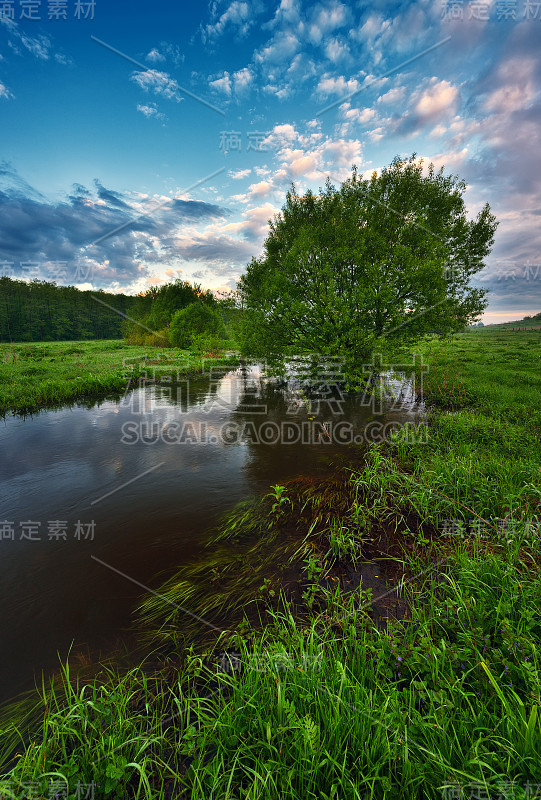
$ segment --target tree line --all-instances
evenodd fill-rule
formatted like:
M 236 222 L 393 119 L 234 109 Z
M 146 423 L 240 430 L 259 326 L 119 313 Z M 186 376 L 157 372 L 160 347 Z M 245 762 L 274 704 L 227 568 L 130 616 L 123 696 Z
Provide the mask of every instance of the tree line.
M 196 339 L 201 343 L 218 347 L 231 336 L 236 309 L 233 300 L 226 298 L 218 298 L 209 290 L 179 279 L 159 287 L 153 287 L 135 296 L 107 293 L 102 290 L 80 290 L 72 286 L 65 287 L 44 281 L 25 282 L 3 276 L 0 280 L 0 342 L 25 342 L 124 338 L 130 344 L 165 346 L 191 347 Z
M 135 298 L 122 294 L 110 294 L 102 291 L 83 291 L 71 286 L 61 286 L 45 281 L 27 282 L 6 277 L 0 277 L 0 342 L 24 342 L 121 338 L 123 334 L 123 317 L 118 312 L 129 314 Z

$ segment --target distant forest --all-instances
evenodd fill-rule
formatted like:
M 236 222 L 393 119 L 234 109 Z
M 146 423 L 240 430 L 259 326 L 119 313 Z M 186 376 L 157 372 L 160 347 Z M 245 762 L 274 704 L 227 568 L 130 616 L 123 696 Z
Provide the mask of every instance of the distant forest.
M 128 315 L 136 299 L 123 294 L 111 294 L 101 291 L 82 291 L 70 286 L 66 287 L 42 281 L 29 282 L 2 277 L 0 281 L 0 342 L 24 342 L 66 340 L 107 339 L 122 338 L 124 317 L 111 308 Z
M 71 286 L 66 287 L 43 281 L 28 282 L 0 277 L 0 342 L 25 342 L 124 338 L 132 344 L 153 344 L 161 346 L 168 342 L 170 325 L 174 315 L 191 304 L 201 304 L 213 308 L 219 315 L 223 326 L 229 330 L 236 314 L 234 302 L 229 298 L 217 299 L 211 291 L 179 279 L 159 287 L 152 287 L 136 296 L 106 293 L 102 290 L 83 291 Z

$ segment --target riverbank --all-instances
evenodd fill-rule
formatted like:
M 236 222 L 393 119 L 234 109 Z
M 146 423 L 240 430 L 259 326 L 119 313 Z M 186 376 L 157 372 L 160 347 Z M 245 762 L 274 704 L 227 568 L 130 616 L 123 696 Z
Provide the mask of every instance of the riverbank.
M 53 780 L 68 798 L 77 797 L 77 785 L 94 787 L 94 797 L 213 798 L 433 798 L 471 796 L 535 797 L 541 760 L 539 653 L 541 648 L 539 510 L 541 497 L 540 336 L 536 331 L 518 338 L 482 330 L 460 335 L 450 342 L 427 341 L 420 349 L 429 368 L 423 374 L 423 391 L 431 409 L 428 441 L 414 443 L 396 439 L 369 448 L 364 463 L 332 485 L 308 487 L 294 481 L 235 511 L 222 523 L 202 577 L 180 575 L 143 602 L 136 621 L 155 655 L 138 669 L 119 676 L 103 671 L 101 681 L 78 685 L 67 676 L 41 710 L 41 722 L 21 730 L 20 756 L 4 782 L 6 796 L 18 796 L 34 780 L 33 797 L 49 797 Z M 331 578 L 385 549 L 383 533 L 398 547 L 388 554 L 401 571 L 389 594 L 400 597 L 410 612 L 388 617 L 385 625 L 377 624 L 371 612 L 374 599 L 366 588 Z M 216 631 L 198 648 L 186 648 L 172 602 L 212 623 L 220 605 L 239 596 L 239 582 L 258 592 L 240 598 L 259 610 L 231 632 Z M 281 545 L 284 563 L 302 569 L 294 592 L 288 570 L 271 583 L 251 584 L 250 569 L 238 579 L 239 562 L 230 555 L 257 531 L 259 539 L 250 563 L 254 569 Z M 4 742 L 15 742 L 18 733 L 6 722 L 3 726 Z M 256 618 L 261 612 L 267 625 L 261 630 Z M 291 535 L 302 524 L 301 542 Z
M 22 343 L 16 344 L 0 344 L 0 414 L 4 415 L 8 412 L 27 413 L 46 407 L 118 393 L 123 393 L 143 379 L 151 382 L 163 376 L 183 377 L 200 374 L 208 361 L 203 354 L 196 354 L 170 347 L 163 351 L 150 347 L 126 345 L 122 340 L 92 340 L 86 341 Z M 239 362 L 235 357 L 220 362 L 233 365 Z

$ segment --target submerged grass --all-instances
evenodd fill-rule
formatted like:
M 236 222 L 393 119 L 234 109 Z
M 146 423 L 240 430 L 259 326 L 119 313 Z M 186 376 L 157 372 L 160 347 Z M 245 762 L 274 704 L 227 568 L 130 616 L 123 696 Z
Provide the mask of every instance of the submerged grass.
M 216 632 L 221 630 L 221 620 L 227 619 L 228 631 L 223 631 L 222 641 L 239 624 L 246 613 L 254 620 L 259 619 L 260 611 L 258 604 L 276 596 L 278 587 L 283 584 L 285 574 L 295 567 L 301 571 L 312 554 L 317 554 L 319 572 L 325 573 L 339 555 L 339 547 L 344 543 L 336 527 L 352 512 L 355 500 L 354 487 L 345 473 L 334 479 L 293 479 L 284 486 L 279 505 L 274 494 L 242 502 L 219 521 L 209 541 L 207 553 L 166 581 L 155 594 L 147 596 L 136 611 L 135 628 L 147 644 L 154 646 L 198 641 L 207 643 L 216 639 Z M 327 555 L 324 549 L 333 531 L 336 541 L 336 554 L 331 546 Z M 354 548 L 358 548 L 360 541 L 357 522 Z
M 166 664 L 158 673 L 148 665 L 124 674 L 111 672 L 81 686 L 66 671 L 63 689 L 44 690 L 40 725 L 4 720 L 5 742 L 20 736 L 20 756 L 2 778 L 5 797 L 47 797 L 54 780 L 64 781 L 65 798 L 77 798 L 77 782 L 95 782 L 95 798 L 291 799 L 496 797 L 534 798 L 541 775 L 540 668 L 541 629 L 540 508 L 541 492 L 539 334 L 480 331 L 464 334 L 448 342 L 429 340 L 422 345 L 429 368 L 423 388 L 430 405 L 428 442 L 409 444 L 398 436 L 388 444 L 370 446 L 364 463 L 328 482 L 295 480 L 235 509 L 218 527 L 206 561 L 170 580 L 161 588 L 167 603 L 154 596 L 143 601 L 139 613 L 140 627 Z M 408 599 L 409 617 L 377 627 L 369 614 L 373 597 L 362 585 L 348 592 L 323 580 L 329 566 L 368 555 L 386 539 L 403 542 L 401 591 Z M 218 624 L 223 609 L 237 608 L 229 631 L 192 644 L 173 602 Z M 281 590 L 282 568 L 300 562 L 311 591 L 299 614 L 299 597 Z M 25 788 L 33 781 L 40 783 L 34 794 Z
M 77 782 L 95 783 L 96 797 L 270 798 L 441 798 L 446 788 L 473 787 L 491 797 L 512 784 L 515 797 L 527 797 L 524 788 L 538 780 L 541 749 L 538 606 L 541 599 L 541 581 L 529 563 L 521 563 L 515 547 L 488 554 L 460 550 L 449 559 L 444 577 L 430 573 L 416 583 L 416 615 L 408 625 L 397 621 L 382 631 L 375 628 L 366 614 L 367 596 L 325 591 L 325 609 L 301 625 L 286 605 L 263 631 L 247 630 L 229 640 L 227 651 L 200 657 L 184 653 L 182 668 L 157 681 L 140 669 L 85 687 L 71 685 L 67 674 L 63 697 L 46 695 L 46 718 L 33 746 L 27 747 L 4 783 L 5 796 L 19 797 L 25 781 L 40 780 L 44 798 L 55 781 L 62 780 L 66 798 L 76 797 Z
M 497 557 L 483 566 L 462 554 L 453 563 L 454 578 L 437 585 L 428 580 L 423 593 L 433 599 L 419 610 L 415 624 L 405 627 L 398 623 L 383 633 L 362 623 L 354 600 L 329 595 L 326 615 L 340 629 L 338 633 L 318 618 L 307 628 L 299 629 L 291 615 L 277 616 L 275 626 L 256 638 L 255 645 L 239 642 L 240 661 L 251 666 L 232 681 L 232 695 L 217 700 L 210 715 L 200 723 L 197 754 L 191 768 L 193 798 L 241 797 L 276 798 L 441 797 L 445 786 L 474 785 L 498 792 L 498 784 L 511 779 L 517 786 L 537 779 L 541 753 L 541 729 L 537 712 L 539 697 L 537 638 L 532 618 L 539 596 L 539 582 L 531 596 L 523 594 L 519 606 L 514 591 L 514 568 Z M 502 601 L 499 587 L 511 590 L 511 596 Z M 469 583 L 467 602 L 462 588 Z

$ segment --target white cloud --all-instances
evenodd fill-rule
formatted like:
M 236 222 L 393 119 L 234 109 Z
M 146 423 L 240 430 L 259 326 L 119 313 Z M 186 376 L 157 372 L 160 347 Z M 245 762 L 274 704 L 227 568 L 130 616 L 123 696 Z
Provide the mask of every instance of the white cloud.
M 147 54 L 146 59 L 154 63 L 158 62 L 162 62 L 166 60 L 164 55 L 162 55 L 155 47 Z
M 446 134 L 448 130 L 447 126 L 442 124 L 438 124 L 438 125 L 434 127 L 432 131 L 429 133 L 429 137 L 432 139 L 440 138 Z
M 227 97 L 231 97 L 233 93 L 238 97 L 242 97 L 246 95 L 254 81 L 254 76 L 252 72 L 249 68 L 245 67 L 231 74 L 225 70 L 221 76 L 209 82 L 209 86 L 214 90 L 221 93 Z
M 313 9 L 308 30 L 309 39 L 315 44 L 319 44 L 326 35 L 335 30 L 343 26 L 349 21 L 350 15 L 350 11 L 348 7 L 336 1 L 325 4 L 319 4 Z
M 438 171 L 443 166 L 446 172 L 453 172 L 462 169 L 468 156 L 468 148 L 464 147 L 463 149 L 455 151 L 446 151 L 430 156 L 425 156 L 417 158 L 417 163 L 422 161 L 425 175 L 431 162 Z
M 23 46 L 37 58 L 43 60 L 48 60 L 50 56 L 51 40 L 48 36 L 40 35 L 38 38 L 20 34 L 20 41 Z
M 348 95 L 357 91 L 360 87 L 359 82 L 355 79 L 346 80 L 343 76 L 333 77 L 327 74 L 325 74 L 320 80 L 316 88 L 317 93 L 321 97 L 327 97 L 330 95 Z
M 157 107 L 155 103 L 151 103 L 143 105 L 139 104 L 138 103 L 137 108 L 139 112 L 143 113 L 145 117 L 149 118 L 154 117 L 157 119 L 164 120 L 165 118 L 165 114 L 159 112 Z
M 209 86 L 216 91 L 221 93 L 227 96 L 227 97 L 231 96 L 231 79 L 229 74 L 226 70 L 223 75 L 223 76 L 215 80 L 209 82 Z
M 263 146 L 270 149 L 277 149 L 285 143 L 294 141 L 298 134 L 295 128 L 292 124 L 286 123 L 285 124 L 275 125 L 268 137 L 263 141 Z
M 186 234 L 179 232 L 173 239 L 175 252 L 181 257 L 187 261 L 203 262 L 207 264 L 212 264 L 216 273 L 220 274 L 227 274 L 233 270 L 237 271 L 239 265 L 245 265 L 254 254 L 254 244 L 247 241 L 240 240 L 228 235 L 211 230 Z
M 298 53 L 291 61 L 290 65 L 286 71 L 285 75 L 285 79 L 296 86 L 298 86 L 316 74 L 317 70 L 316 66 L 313 60 L 304 53 Z
M 351 140 L 339 139 L 334 141 L 330 140 L 324 143 L 322 147 L 322 152 L 325 162 L 337 167 L 342 171 L 344 169 L 349 170 L 353 163 L 361 161 L 362 155 L 362 150 L 361 143 L 357 140 Z
M 421 94 L 414 107 L 415 112 L 420 122 L 431 121 L 441 117 L 443 114 L 454 113 L 459 101 L 459 93 L 457 87 L 445 80 L 438 81 L 437 78 L 432 78 L 432 85 L 425 91 Z
M 284 61 L 289 61 L 300 50 L 300 43 L 296 35 L 290 31 L 281 31 L 271 38 L 269 43 L 254 54 L 255 61 L 260 64 L 283 65 Z
M 290 124 L 276 126 L 265 141 L 265 146 L 275 150 L 278 166 L 268 179 L 273 185 L 275 191 L 283 191 L 291 181 L 313 182 L 321 180 L 321 172 L 329 172 L 343 179 L 353 163 L 359 163 L 362 156 L 361 141 L 354 139 L 324 137 L 320 132 L 300 133 Z
M 9 90 L 5 84 L 0 81 L 0 98 L 9 99 L 13 98 L 14 96 L 10 90 Z
M 299 26 L 300 21 L 300 4 L 299 0 L 281 0 L 279 5 L 272 20 L 264 24 L 262 27 L 267 28 L 275 28 L 284 25 L 295 25 Z
M 389 19 L 376 12 L 369 12 L 361 23 L 349 31 L 350 38 L 362 44 L 370 56 L 371 63 L 376 67 L 386 60 L 390 63 L 394 56 L 422 50 L 424 46 L 434 43 L 437 29 L 441 23 L 441 14 L 439 19 L 434 20 L 432 7 L 437 4 L 437 0 L 430 0 L 426 3 L 402 4 L 402 11 L 391 11 Z
M 259 182 L 251 184 L 248 188 L 247 192 L 234 195 L 230 198 L 236 202 L 245 204 L 255 200 L 258 201 L 262 198 L 275 192 L 277 187 L 274 184 L 272 180 L 263 180 Z
M 153 69 L 149 69 L 143 72 L 137 72 L 133 73 L 130 79 L 139 85 L 145 91 L 151 91 L 160 96 L 180 102 L 182 99 L 179 93 L 179 87 L 177 82 L 166 73 Z
M 219 17 L 216 12 L 216 4 L 214 4 L 213 13 L 215 21 L 206 25 L 202 31 L 202 35 L 203 41 L 212 40 L 222 35 L 227 28 L 234 28 L 237 35 L 245 37 L 253 23 L 256 15 L 259 9 L 259 4 L 255 3 L 250 3 L 240 0 L 234 0 L 231 4 Z
M 325 47 L 325 54 L 328 59 L 334 62 L 337 62 L 344 59 L 349 58 L 350 54 L 348 45 L 344 42 L 336 38 L 334 38 L 329 41 Z
M 390 22 L 374 12 L 368 16 L 362 25 L 354 29 L 351 29 L 349 33 L 354 40 L 361 42 L 374 39 L 382 34 L 390 26 Z
M 62 65 L 70 65 L 74 63 L 70 57 L 58 52 L 54 54 L 54 60 L 58 63 Z
M 185 56 L 178 45 L 165 41 L 161 41 L 158 47 L 152 48 L 146 56 L 147 60 L 153 63 L 159 63 L 167 61 L 168 59 L 176 66 L 178 66 L 185 61 Z
M 247 169 L 239 170 L 235 172 L 236 171 L 231 171 L 228 173 L 231 178 L 235 180 L 239 180 L 244 178 L 251 174 L 252 169 L 248 168 Z
M 317 174 L 317 169 L 320 162 L 320 153 L 316 151 L 305 153 L 302 149 L 288 150 L 283 151 L 284 164 L 287 164 L 288 170 L 293 179 L 301 177 L 309 179 L 314 179 Z
M 277 85 L 269 84 L 262 87 L 263 92 L 266 94 L 270 94 L 274 95 L 277 99 L 282 100 L 286 99 L 291 95 L 292 91 L 292 87 L 289 85 L 282 86 L 280 89 Z
M 384 126 L 380 126 L 371 130 L 368 135 L 370 140 L 373 142 L 377 142 L 381 140 L 388 132 Z
M 261 197 L 266 195 L 273 191 L 273 186 L 271 182 L 267 181 L 261 181 L 254 184 L 249 185 L 249 192 L 251 196 L 256 197 Z
M 238 234 L 251 241 L 262 243 L 269 231 L 268 220 L 269 222 L 280 209 L 268 202 L 263 205 L 254 207 L 243 212 L 241 221 L 229 223 L 221 227 L 222 231 Z M 253 255 L 257 254 L 254 251 Z
M 0 19 L 0 24 L 6 28 L 9 36 L 13 37 L 13 39 L 8 39 L 7 44 L 14 53 L 18 55 L 22 55 L 21 49 L 17 45 L 19 45 L 30 53 L 36 58 L 46 61 L 51 57 L 52 44 L 52 40 L 49 36 L 42 34 L 35 36 L 31 36 L 21 31 L 19 24 L 3 16 Z M 55 59 L 59 63 L 72 63 L 69 58 L 60 53 L 55 53 Z
M 348 102 L 340 106 L 340 110 L 341 116 L 349 122 L 364 125 L 370 121 L 372 121 L 376 115 L 376 110 L 370 107 L 358 108 L 351 108 Z
M 245 93 L 249 89 L 253 82 L 254 76 L 250 69 L 246 67 L 232 74 L 235 92 L 238 95 Z
M 403 100 L 406 92 L 405 87 L 397 87 L 391 89 L 382 95 L 378 98 L 377 103 L 386 105 L 391 104 L 397 103 Z
M 513 57 L 502 63 L 498 68 L 496 74 L 496 80 L 499 86 L 489 93 L 484 102 L 484 108 L 489 111 L 500 113 L 508 113 L 526 108 L 533 102 L 538 90 L 535 77 L 536 61 L 531 58 Z

